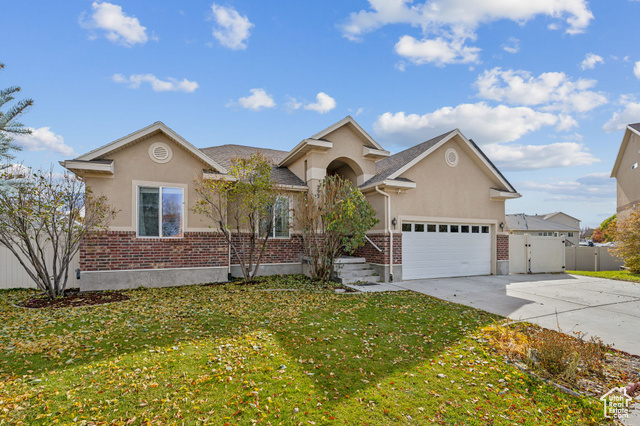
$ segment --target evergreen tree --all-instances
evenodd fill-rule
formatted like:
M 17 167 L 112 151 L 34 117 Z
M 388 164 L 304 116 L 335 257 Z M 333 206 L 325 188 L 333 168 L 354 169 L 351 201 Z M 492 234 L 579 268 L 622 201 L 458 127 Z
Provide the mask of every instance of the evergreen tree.
M 17 120 L 33 103 L 33 99 L 26 99 L 17 101 L 13 106 L 7 105 L 13 101 L 16 94 L 21 91 L 21 87 L 17 86 L 12 86 L 5 89 L 0 89 L 0 176 L 10 166 L 9 161 L 15 158 L 11 151 L 18 151 L 21 149 L 12 143 L 14 134 L 30 134 L 31 130 L 27 128 Z M 0 177 L 0 192 L 8 187 L 8 181 Z M 0 62 L 0 70 L 4 69 L 4 64 Z M 6 105 L 9 109 L 2 111 Z

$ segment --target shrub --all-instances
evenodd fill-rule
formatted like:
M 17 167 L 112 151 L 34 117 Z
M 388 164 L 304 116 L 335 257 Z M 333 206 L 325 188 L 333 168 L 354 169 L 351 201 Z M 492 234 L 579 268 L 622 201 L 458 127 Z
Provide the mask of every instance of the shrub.
M 640 208 L 636 207 L 625 220 L 619 222 L 616 234 L 617 243 L 612 251 L 624 260 L 626 265 L 632 273 L 640 273 Z

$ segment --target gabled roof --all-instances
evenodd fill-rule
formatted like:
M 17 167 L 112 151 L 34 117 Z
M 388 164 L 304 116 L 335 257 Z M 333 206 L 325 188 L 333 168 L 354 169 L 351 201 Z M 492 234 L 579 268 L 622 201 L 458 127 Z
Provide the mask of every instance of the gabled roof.
M 460 137 L 477 156 L 498 181 L 502 183 L 507 190 L 512 193 L 518 193 L 515 189 L 489 159 L 472 140 L 467 139 L 457 128 L 453 130 L 414 146 L 392 156 L 381 160 L 376 163 L 377 174 L 362 185 L 361 187 L 368 187 L 382 182 L 388 180 L 396 180 L 404 173 L 438 148 L 456 136 Z
M 615 161 L 610 177 L 614 178 L 617 177 L 617 172 L 621 163 L 623 155 L 626 150 L 629 139 L 632 133 L 634 133 L 640 137 L 640 123 L 635 123 L 627 125 L 624 136 Z
M 363 156 L 371 158 L 384 158 L 389 156 L 389 152 L 384 150 L 381 145 L 370 136 L 350 115 L 317 133 L 311 137 L 303 140 L 284 156 L 278 164 L 280 166 L 285 167 L 290 165 L 311 150 L 323 151 L 327 151 L 333 148 L 333 143 L 325 138 L 330 133 L 344 126 L 350 126 L 361 137 L 363 144 Z
M 552 218 L 557 215 L 561 214 L 567 217 L 577 221 L 580 222 L 580 219 L 574 217 L 567 214 L 563 212 L 552 212 L 554 213 L 543 214 L 542 216 L 547 220 L 553 220 Z
M 545 219 L 545 215 L 528 215 L 521 213 L 517 214 L 509 214 L 505 215 L 506 221 L 506 227 L 508 230 L 519 231 L 560 231 L 575 232 L 579 231 L 579 228 L 575 228 L 550 220 Z
M 221 173 L 227 173 L 227 170 L 215 161 L 206 155 L 163 123 L 159 121 L 110 143 L 100 147 L 76 158 L 75 161 L 90 161 L 101 160 L 109 154 L 120 150 L 142 138 L 148 137 L 161 132 L 171 139 L 190 153 L 218 172 Z
M 448 135 L 454 131 L 450 131 L 400 152 L 376 162 L 376 175 L 363 184 L 362 187 L 377 183 L 380 183 L 384 181 L 418 157 L 448 136 Z
M 227 169 L 231 167 L 232 159 L 237 158 L 246 158 L 258 152 L 268 159 L 273 165 L 271 176 L 272 180 L 277 184 L 282 185 L 307 187 L 305 183 L 286 167 L 278 167 L 277 164 L 287 155 L 286 151 L 277 150 L 245 146 L 241 145 L 228 144 L 219 146 L 200 149 L 204 154 L 213 159 Z
M 345 125 L 351 125 L 367 140 L 370 145 L 376 149 L 384 151 L 381 145 L 370 136 L 351 116 L 348 116 L 343 119 L 332 125 L 313 135 L 310 139 L 320 140 L 330 133 Z

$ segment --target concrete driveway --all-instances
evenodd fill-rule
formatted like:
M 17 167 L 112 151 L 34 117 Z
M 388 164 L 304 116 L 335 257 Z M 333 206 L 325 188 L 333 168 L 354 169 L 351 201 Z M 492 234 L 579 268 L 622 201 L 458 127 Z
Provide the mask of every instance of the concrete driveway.
M 613 344 L 615 348 L 640 356 L 640 284 L 627 282 L 564 274 L 542 274 L 535 275 L 486 276 L 406 281 L 386 285 L 422 293 L 453 302 L 477 308 L 517 320 L 524 320 L 552 329 L 559 329 L 568 334 L 579 331 L 591 336 L 598 336 L 606 343 Z

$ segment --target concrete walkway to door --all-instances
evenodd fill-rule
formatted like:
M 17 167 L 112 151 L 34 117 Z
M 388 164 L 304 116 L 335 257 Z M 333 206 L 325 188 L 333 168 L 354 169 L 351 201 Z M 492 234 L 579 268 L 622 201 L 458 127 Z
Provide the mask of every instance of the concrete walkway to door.
M 565 274 L 541 274 L 536 275 L 484 276 L 406 281 L 385 285 L 418 292 L 449 301 L 477 308 L 517 320 L 524 320 L 552 329 L 561 329 L 564 333 L 583 332 L 588 336 L 598 336 L 606 343 L 613 344 L 615 348 L 640 356 L 640 284 L 620 281 Z

